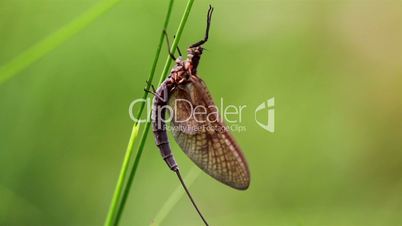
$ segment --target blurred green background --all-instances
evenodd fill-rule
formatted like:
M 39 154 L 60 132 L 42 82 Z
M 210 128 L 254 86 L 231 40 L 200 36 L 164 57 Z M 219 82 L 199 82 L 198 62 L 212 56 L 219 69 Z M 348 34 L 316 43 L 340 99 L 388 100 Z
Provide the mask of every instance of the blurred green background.
M 217 102 L 222 96 L 226 104 L 248 105 L 242 120 L 248 131 L 233 133 L 245 153 L 251 169 L 252 179 L 250 188 L 244 192 L 237 191 L 219 183 L 202 173 L 190 189 L 212 225 L 329 226 L 402 226 L 402 1 L 341 0 L 337 1 L 297 0 L 195 1 L 180 43 L 182 49 L 201 38 L 205 28 L 205 15 L 209 2 L 216 8 L 212 28 L 199 71 Z M 142 96 L 161 30 L 168 2 L 122 0 L 94 19 L 90 24 L 0 85 L 0 225 L 103 225 L 116 182 L 132 126 L 128 113 L 128 107 L 131 101 Z M 99 4 L 99 0 L 0 0 L 0 65 L 4 66 L 28 49 Z M 137 176 L 133 184 L 121 225 L 148 225 L 179 183 L 161 159 L 151 135 L 149 135 Z M 183 196 L 161 225 L 202 225 L 187 198 Z M 275 97 L 276 131 L 270 134 L 255 123 L 254 108 L 271 97 Z M 176 0 L 168 32 L 174 34 L 187 1 Z M 173 143 L 173 149 L 184 175 L 191 170 L 193 163 Z M 165 45 L 156 77 L 159 77 L 166 54 Z

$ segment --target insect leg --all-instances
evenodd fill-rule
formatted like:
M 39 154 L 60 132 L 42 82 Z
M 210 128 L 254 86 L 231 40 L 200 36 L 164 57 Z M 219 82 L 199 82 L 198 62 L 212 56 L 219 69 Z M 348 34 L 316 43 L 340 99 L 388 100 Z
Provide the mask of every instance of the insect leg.
M 209 4 L 209 9 L 207 15 L 207 25 L 205 34 L 204 39 L 190 46 L 190 48 L 199 46 L 205 43 L 206 42 L 207 42 L 209 34 L 210 27 L 212 15 L 214 8 L 210 5 Z
M 145 87 L 144 90 L 145 92 L 150 93 L 157 97 L 159 97 L 159 95 L 158 95 L 153 91 L 150 90 Z
M 163 30 L 163 32 L 165 36 L 168 48 L 168 50 L 170 57 L 174 60 L 176 60 L 176 57 L 173 55 L 175 54 L 170 51 L 171 49 L 169 40 L 166 30 Z
M 179 46 L 176 47 L 178 48 L 176 48 L 179 54 L 179 56 L 183 56 L 181 51 L 180 50 Z M 173 37 L 175 38 L 175 34 Z
M 144 90 L 145 92 L 153 94 L 155 97 L 164 102 L 168 101 L 165 99 L 167 98 L 164 98 L 156 92 L 155 88 L 152 83 L 151 85 L 149 81 L 146 81 L 146 82 L 148 85 L 149 86 L 152 88 L 152 91 L 147 88 L 149 87 L 144 87 Z
M 148 80 L 146 80 L 147 85 L 148 86 L 144 88 L 147 89 L 149 88 L 147 87 L 151 87 L 153 92 L 155 93 L 156 92 L 155 89 L 154 85 Z
M 182 56 L 182 52 L 181 52 L 179 47 L 177 45 L 177 50 L 179 54 L 179 56 Z
M 162 97 L 156 93 L 152 91 L 148 90 L 145 88 L 144 89 L 145 92 L 153 94 L 155 97 L 164 102 L 166 102 L 163 97 Z

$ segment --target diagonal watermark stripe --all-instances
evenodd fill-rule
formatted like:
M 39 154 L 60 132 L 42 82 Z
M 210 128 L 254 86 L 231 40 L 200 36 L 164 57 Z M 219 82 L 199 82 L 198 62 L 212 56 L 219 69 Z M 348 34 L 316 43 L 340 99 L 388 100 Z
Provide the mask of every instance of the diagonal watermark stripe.
M 62 27 L 58 30 L 32 46 L 5 64 L 0 67 L 0 85 L 20 72 L 59 46 L 89 25 L 93 22 L 100 16 L 109 10 L 119 2 L 122 0 L 102 0 L 69 23 Z

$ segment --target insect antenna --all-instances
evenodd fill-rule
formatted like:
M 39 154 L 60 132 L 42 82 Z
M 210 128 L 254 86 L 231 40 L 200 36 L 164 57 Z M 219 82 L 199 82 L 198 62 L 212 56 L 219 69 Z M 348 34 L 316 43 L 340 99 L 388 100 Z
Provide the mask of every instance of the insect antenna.
M 207 25 L 204 39 L 190 46 L 190 48 L 197 47 L 205 43 L 206 42 L 207 42 L 209 34 L 210 27 L 212 15 L 214 8 L 210 5 L 209 4 L 209 9 L 207 15 Z
M 183 178 L 182 178 L 178 168 L 175 171 L 184 189 L 193 205 L 198 213 L 202 220 L 205 224 L 207 226 L 209 225 L 206 220 L 203 216 L 201 212 L 196 204 L 189 191 L 187 187 L 184 182 Z

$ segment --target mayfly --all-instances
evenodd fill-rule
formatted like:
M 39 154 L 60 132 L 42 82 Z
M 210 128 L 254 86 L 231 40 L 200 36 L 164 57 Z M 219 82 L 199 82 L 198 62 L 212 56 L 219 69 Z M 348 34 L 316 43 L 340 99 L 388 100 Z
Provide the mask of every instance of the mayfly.
M 166 111 L 170 106 L 172 117 L 171 125 L 174 137 L 181 148 L 192 161 L 205 172 L 214 178 L 223 183 L 237 189 L 244 190 L 248 188 L 250 181 L 250 175 L 247 163 L 238 145 L 232 136 L 227 130 L 223 122 L 220 118 L 218 112 L 205 84 L 201 79 L 197 73 L 197 69 L 203 50 L 202 44 L 207 43 L 213 9 L 210 5 L 207 15 L 207 25 L 204 39 L 192 45 L 187 49 L 188 53 L 188 57 L 185 61 L 180 57 L 176 59 L 172 53 L 169 55 L 175 60 L 176 64 L 169 76 L 156 91 L 153 87 L 153 91 L 145 90 L 154 94 L 152 114 L 152 125 L 156 143 L 164 160 L 170 169 L 176 173 L 180 181 L 196 210 L 206 225 L 208 224 L 195 203 L 182 178 L 177 164 L 171 151 L 167 135 L 165 121 Z M 193 111 L 201 108 L 205 109 L 195 115 Z

